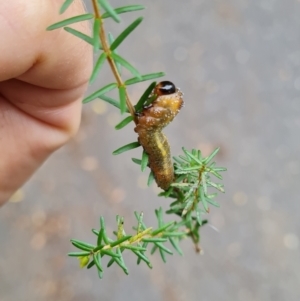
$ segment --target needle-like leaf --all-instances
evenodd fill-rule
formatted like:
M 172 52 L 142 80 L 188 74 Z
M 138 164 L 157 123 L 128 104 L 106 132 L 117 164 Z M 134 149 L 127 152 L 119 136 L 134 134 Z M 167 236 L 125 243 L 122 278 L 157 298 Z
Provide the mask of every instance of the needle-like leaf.
M 112 105 L 119 109 L 120 109 L 120 104 L 117 100 L 113 99 L 110 97 L 106 95 L 100 95 L 99 98 Z M 127 112 L 129 112 L 127 108 L 126 111 Z
M 154 173 L 151 171 L 149 174 L 148 181 L 147 182 L 147 186 L 150 186 L 153 182 L 155 180 Z
M 136 112 L 142 111 L 140 110 L 143 108 L 144 104 L 149 97 L 154 88 L 156 84 L 156 82 L 152 82 L 149 86 L 145 91 L 135 106 L 134 105 Z
M 206 164 L 210 162 L 216 155 L 219 151 L 221 149 L 219 148 L 215 149 L 207 158 L 206 157 L 203 163 Z
M 148 165 L 148 161 L 149 157 L 147 153 L 143 150 L 142 157 L 141 166 L 141 170 L 142 172 L 146 170 L 144 169 L 146 169 Z
M 111 45 L 114 41 L 115 40 L 112 34 L 109 31 L 108 36 L 109 45 Z M 119 75 L 123 74 L 122 73 L 122 69 L 121 65 L 117 62 L 115 62 Z M 116 48 L 115 50 L 112 51 L 118 55 L 118 52 Z
M 157 78 L 162 77 L 166 74 L 163 72 L 158 72 L 156 73 L 152 73 L 139 76 L 141 77 L 136 77 L 126 80 L 125 83 L 127 85 L 131 85 L 136 83 L 141 82 L 148 80 L 154 79 Z
M 101 260 L 101 254 L 99 253 L 95 253 L 97 254 L 93 254 L 93 258 L 95 263 L 97 267 L 100 272 L 104 272 L 103 271 Z
M 91 45 L 93 45 L 93 38 L 85 34 L 74 29 L 70 27 L 64 27 L 64 30 L 83 40 Z
M 59 12 L 61 14 L 63 14 L 68 8 L 72 3 L 74 0 L 65 0 L 65 1 L 62 5 Z
M 59 28 L 75 23 L 84 21 L 89 20 L 94 18 L 94 15 L 92 14 L 84 14 L 80 15 L 66 19 L 64 20 L 51 25 L 46 29 L 49 31 Z
M 118 23 L 120 22 L 120 18 L 116 12 L 106 0 L 98 0 L 98 1 L 100 5 L 107 13 L 112 19 Z
M 140 165 L 141 165 L 141 159 L 133 158 L 132 157 L 132 161 L 137 164 Z
M 117 130 L 121 129 L 131 122 L 132 120 L 133 122 L 133 118 L 130 114 L 130 116 L 128 116 L 115 126 L 116 131 Z
M 95 18 L 94 20 L 93 33 L 93 41 L 94 51 L 97 52 L 95 51 L 99 50 L 100 46 L 100 32 L 101 20 L 99 18 Z
M 86 251 L 84 252 L 72 252 L 68 253 L 68 256 L 73 257 L 78 257 L 87 256 L 91 254 L 90 252 Z
M 99 57 L 96 63 L 92 72 L 92 74 L 90 78 L 90 83 L 93 83 L 97 77 L 97 74 L 98 76 L 100 70 L 104 63 L 107 57 L 105 53 L 103 52 Z
M 110 48 L 112 51 L 116 49 L 137 26 L 142 22 L 143 18 L 141 17 L 132 22 L 120 35 L 119 35 L 111 45 Z
M 130 143 L 121 147 L 113 152 L 114 155 L 117 155 L 129 150 L 139 147 L 140 147 L 140 146 L 139 142 L 133 142 L 131 143 Z
M 87 103 L 93 100 L 110 91 L 117 87 L 117 85 L 116 83 L 112 83 L 105 86 L 88 96 L 81 102 L 86 103 Z
M 135 76 L 140 79 L 142 78 L 140 74 L 137 69 L 130 64 L 130 63 L 120 56 L 113 52 L 111 54 L 112 59 L 117 62 L 121 64 L 122 66 L 128 70 Z
M 128 5 L 130 6 L 119 7 L 114 9 L 114 11 L 118 14 L 120 14 L 128 12 L 141 10 L 145 9 L 145 7 L 141 5 Z M 106 11 L 102 16 L 102 18 L 106 18 L 110 17 L 110 16 Z

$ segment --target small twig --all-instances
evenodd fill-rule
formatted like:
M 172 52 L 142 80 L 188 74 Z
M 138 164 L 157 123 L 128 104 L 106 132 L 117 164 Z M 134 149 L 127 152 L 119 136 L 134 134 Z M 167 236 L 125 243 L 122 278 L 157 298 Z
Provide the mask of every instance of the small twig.
M 105 32 L 103 19 L 102 19 L 97 0 L 92 0 L 94 13 L 95 13 L 95 17 L 100 20 L 100 39 L 102 44 L 103 50 L 107 55 L 107 59 L 113 74 L 117 82 L 119 88 L 123 86 L 125 88 L 126 98 L 126 104 L 130 113 L 134 120 L 135 124 L 137 124 L 137 117 L 135 113 L 135 109 L 130 100 L 130 99 L 126 86 L 121 77 L 114 61 L 111 57 L 111 51 L 107 41 Z

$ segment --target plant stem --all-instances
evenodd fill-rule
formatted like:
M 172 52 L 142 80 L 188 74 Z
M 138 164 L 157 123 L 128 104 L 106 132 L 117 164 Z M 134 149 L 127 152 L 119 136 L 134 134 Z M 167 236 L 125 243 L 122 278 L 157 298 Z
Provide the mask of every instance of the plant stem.
M 115 63 L 113 59 L 111 57 L 111 51 L 107 41 L 105 32 L 104 27 L 104 23 L 100 13 L 99 7 L 97 1 L 98 0 L 92 0 L 93 8 L 95 14 L 95 18 L 100 19 L 100 38 L 103 49 L 103 50 L 107 55 L 107 59 L 113 74 L 117 82 L 118 86 L 119 87 L 123 86 L 125 88 L 126 98 L 126 104 L 130 113 L 134 120 L 135 124 L 137 124 L 137 117 L 135 113 L 135 110 L 130 100 L 126 86 L 123 81 L 119 73 Z

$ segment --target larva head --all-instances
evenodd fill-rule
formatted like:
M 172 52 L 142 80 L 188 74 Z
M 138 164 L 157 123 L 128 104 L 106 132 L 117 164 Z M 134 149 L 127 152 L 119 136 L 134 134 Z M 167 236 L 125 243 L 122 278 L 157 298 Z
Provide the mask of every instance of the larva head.
M 138 114 L 138 125 L 136 129 L 138 131 L 141 127 L 145 130 L 150 131 L 158 129 L 159 130 L 163 128 L 169 124 L 175 117 L 179 112 L 183 104 L 182 93 L 172 82 L 164 81 L 157 84 L 154 88 L 150 96 L 150 98 L 154 97 L 154 101 L 150 105 L 144 106 L 142 111 Z
M 163 81 L 156 85 L 156 87 L 154 89 L 154 94 L 159 95 L 157 96 L 166 95 L 172 94 L 176 92 L 176 88 L 174 84 L 172 82 L 168 81 Z
M 154 89 L 153 94 L 158 95 L 157 99 L 153 102 L 153 106 L 155 106 L 160 107 L 165 109 L 170 113 L 165 115 L 166 120 L 166 124 L 167 124 L 173 120 L 175 116 L 179 113 L 179 111 L 183 105 L 182 92 L 177 88 L 175 86 L 172 82 L 168 81 L 165 81 L 158 83 Z

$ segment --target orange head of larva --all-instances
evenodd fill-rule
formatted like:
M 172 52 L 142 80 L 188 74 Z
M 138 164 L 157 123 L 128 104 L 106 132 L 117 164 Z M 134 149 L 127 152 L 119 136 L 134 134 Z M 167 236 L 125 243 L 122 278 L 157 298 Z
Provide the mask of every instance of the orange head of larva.
M 164 126 L 171 122 L 179 112 L 179 111 L 183 105 L 183 103 L 182 92 L 177 88 L 175 86 L 172 82 L 168 81 L 162 81 L 156 85 L 153 91 L 153 94 L 158 96 L 154 102 L 153 101 L 153 106 L 157 106 L 158 107 L 163 108 L 167 111 L 165 115 Z

